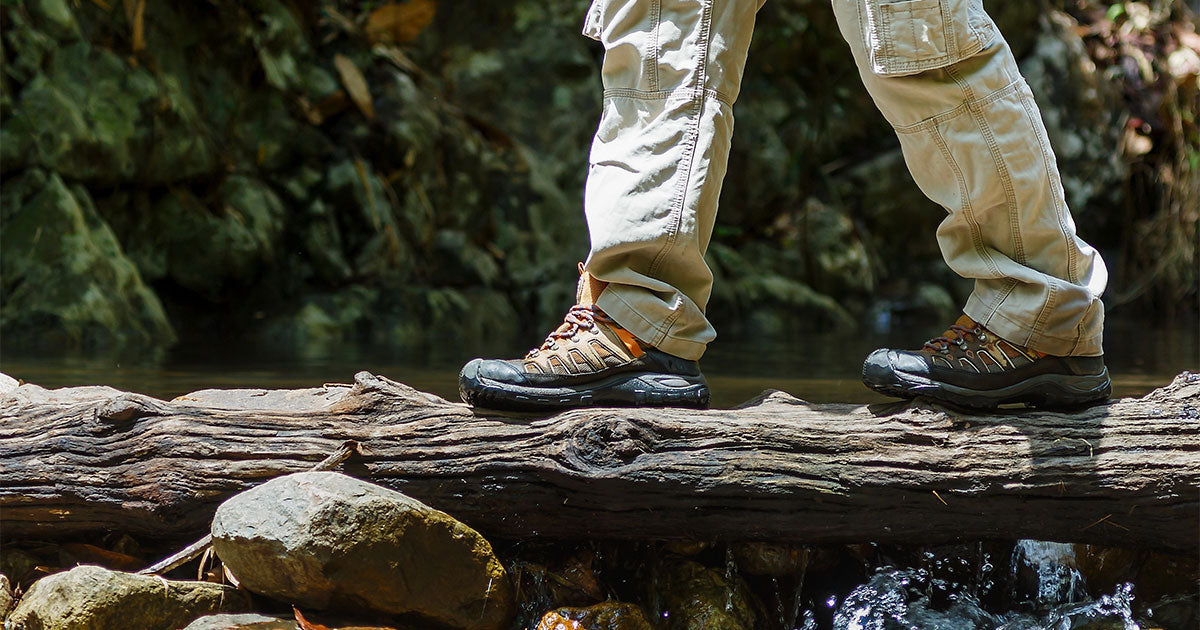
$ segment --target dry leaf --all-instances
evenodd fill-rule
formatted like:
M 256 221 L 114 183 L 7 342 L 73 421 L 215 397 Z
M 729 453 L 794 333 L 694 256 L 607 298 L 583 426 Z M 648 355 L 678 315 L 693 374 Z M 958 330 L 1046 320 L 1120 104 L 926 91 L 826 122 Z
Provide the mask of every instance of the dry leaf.
M 317 624 L 307 621 L 297 607 L 293 606 L 294 616 L 300 630 L 331 630 L 326 625 Z
M 133 52 L 138 52 L 145 49 L 144 26 L 145 0 L 124 0 L 124 6 L 126 17 L 131 29 L 131 48 Z
M 410 0 L 402 4 L 392 3 L 384 5 L 373 11 L 368 17 L 365 29 L 365 33 L 369 41 L 373 43 L 385 42 L 408 43 L 415 39 L 432 21 L 436 13 L 436 0 Z
M 60 561 L 67 566 L 80 563 L 85 564 L 97 564 L 113 570 L 124 571 L 135 571 L 145 566 L 145 560 L 125 554 L 107 550 L 96 546 L 84 543 L 65 543 L 60 548 Z
M 349 58 L 339 54 L 335 56 L 334 63 L 341 79 L 342 83 L 351 99 L 368 120 L 373 120 L 375 115 L 367 83 L 361 72 Z

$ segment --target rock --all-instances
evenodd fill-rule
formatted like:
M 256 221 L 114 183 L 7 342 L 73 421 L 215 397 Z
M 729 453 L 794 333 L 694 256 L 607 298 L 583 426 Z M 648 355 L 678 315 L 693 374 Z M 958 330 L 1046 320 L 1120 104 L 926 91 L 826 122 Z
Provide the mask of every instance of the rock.
M 55 350 L 131 347 L 156 348 L 172 343 L 176 336 L 156 295 L 144 282 L 132 262 L 127 258 L 112 231 L 96 211 L 83 187 L 68 187 L 60 176 L 33 170 L 5 184 L 0 220 L 5 225 L 0 237 L 0 273 L 5 303 L 0 322 L 6 345 Z
M 83 565 L 66 572 L 50 575 L 34 583 L 12 613 L 8 621 L 12 628 L 19 630 L 124 630 L 135 628 L 142 630 L 176 630 L 201 616 L 221 612 L 249 611 L 249 598 L 244 592 L 234 588 L 206 582 L 168 581 L 155 576 L 147 576 L 111 571 L 97 566 Z
M 734 545 L 734 552 L 738 568 L 747 574 L 774 577 L 785 577 L 804 572 L 808 565 L 810 553 L 808 547 L 761 542 L 751 542 Z
M 692 561 L 679 561 L 665 563 L 662 577 L 656 591 L 662 606 L 661 613 L 664 628 L 668 630 L 743 630 L 756 627 L 755 616 L 750 604 L 750 594 L 744 582 L 734 575 L 724 575 L 719 571 Z
M 452 628 L 497 629 L 506 627 L 513 614 L 514 593 L 504 568 L 483 536 L 444 513 L 397 492 L 334 472 L 308 472 L 277 478 L 225 501 L 217 510 L 212 527 L 215 551 L 244 588 L 281 601 L 300 603 L 315 608 L 371 609 L 388 614 L 412 614 Z
M 538 628 L 556 629 L 557 624 L 562 624 L 569 628 L 576 627 L 569 624 L 576 623 L 581 628 L 588 630 L 652 630 L 652 626 L 642 608 L 638 605 L 618 602 L 607 602 L 587 607 L 571 608 L 561 608 L 546 614 L 538 624 Z
M 14 604 L 13 590 L 8 577 L 0 572 L 0 621 L 6 619 Z
M 295 620 L 267 616 L 255 613 L 246 614 L 231 614 L 211 615 L 199 618 L 186 626 L 183 630 L 298 630 L 299 626 Z
M 534 630 L 589 630 L 577 621 L 565 618 L 561 616 L 556 612 L 548 612 L 540 621 Z

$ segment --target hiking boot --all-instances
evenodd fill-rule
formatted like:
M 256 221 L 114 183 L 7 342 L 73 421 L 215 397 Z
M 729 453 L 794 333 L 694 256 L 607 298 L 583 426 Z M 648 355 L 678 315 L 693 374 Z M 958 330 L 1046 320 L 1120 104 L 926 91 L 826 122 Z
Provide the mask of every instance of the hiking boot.
M 604 286 L 582 271 L 580 302 L 569 310 L 562 325 L 550 334 L 543 344 L 519 360 L 497 360 L 473 359 L 464 366 L 458 379 L 461 398 L 473 406 L 511 410 L 541 410 L 590 406 L 674 406 L 704 408 L 709 404 L 709 389 L 696 361 L 683 359 L 646 346 L 597 307 L 592 299 Z
M 1006 403 L 1024 403 L 1035 406 L 1066 408 L 1083 406 L 1107 400 L 1111 392 L 1111 383 L 1102 357 L 1053 356 L 1016 345 L 993 334 L 964 314 L 941 336 L 926 342 L 921 350 L 911 351 L 880 349 L 868 355 L 863 367 L 863 383 L 882 394 L 904 398 L 921 396 L 964 407 L 989 410 Z

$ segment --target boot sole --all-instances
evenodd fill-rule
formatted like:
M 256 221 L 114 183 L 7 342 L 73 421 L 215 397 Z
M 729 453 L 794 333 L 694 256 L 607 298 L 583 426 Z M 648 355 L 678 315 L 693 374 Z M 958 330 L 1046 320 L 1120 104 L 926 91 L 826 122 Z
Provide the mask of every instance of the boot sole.
M 1111 396 L 1111 381 L 1106 367 L 1101 373 L 1092 375 L 1042 374 L 1006 387 L 989 390 L 976 390 L 934 381 L 924 377 L 892 369 L 888 377 L 878 375 L 870 376 L 864 368 L 863 381 L 870 389 L 886 395 L 902 398 L 924 397 L 965 408 L 984 410 L 993 410 L 1002 404 L 1022 403 L 1035 407 L 1053 409 L 1074 409 L 1102 403 Z
M 667 407 L 708 408 L 710 400 L 710 392 L 702 376 L 692 376 L 647 372 L 636 372 L 620 374 L 596 381 L 569 386 L 552 388 L 519 386 L 495 381 L 478 376 L 474 361 L 464 367 L 459 379 L 459 392 L 463 401 L 475 407 L 515 411 L 534 411 L 603 406 L 640 407 Z

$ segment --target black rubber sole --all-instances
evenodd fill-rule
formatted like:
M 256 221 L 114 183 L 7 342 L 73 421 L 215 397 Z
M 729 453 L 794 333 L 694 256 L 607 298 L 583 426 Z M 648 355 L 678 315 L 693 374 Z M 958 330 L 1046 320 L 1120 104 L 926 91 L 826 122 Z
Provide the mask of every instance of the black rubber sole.
M 460 374 L 459 391 L 463 401 L 475 407 L 515 411 L 538 411 L 601 406 L 671 407 L 708 408 L 710 400 L 710 392 L 703 377 L 646 372 L 635 372 L 619 374 L 601 380 L 562 387 L 528 387 L 499 382 L 478 376 L 477 359 L 465 366 Z
M 1006 387 L 989 390 L 976 390 L 943 383 L 894 369 L 884 374 L 868 372 L 864 365 L 863 381 L 870 389 L 886 395 L 902 398 L 923 397 L 965 408 L 994 411 L 1001 404 L 1021 404 L 1050 409 L 1071 409 L 1095 405 L 1107 400 L 1111 394 L 1111 381 L 1106 367 L 1100 374 L 1083 375 L 1043 374 Z

